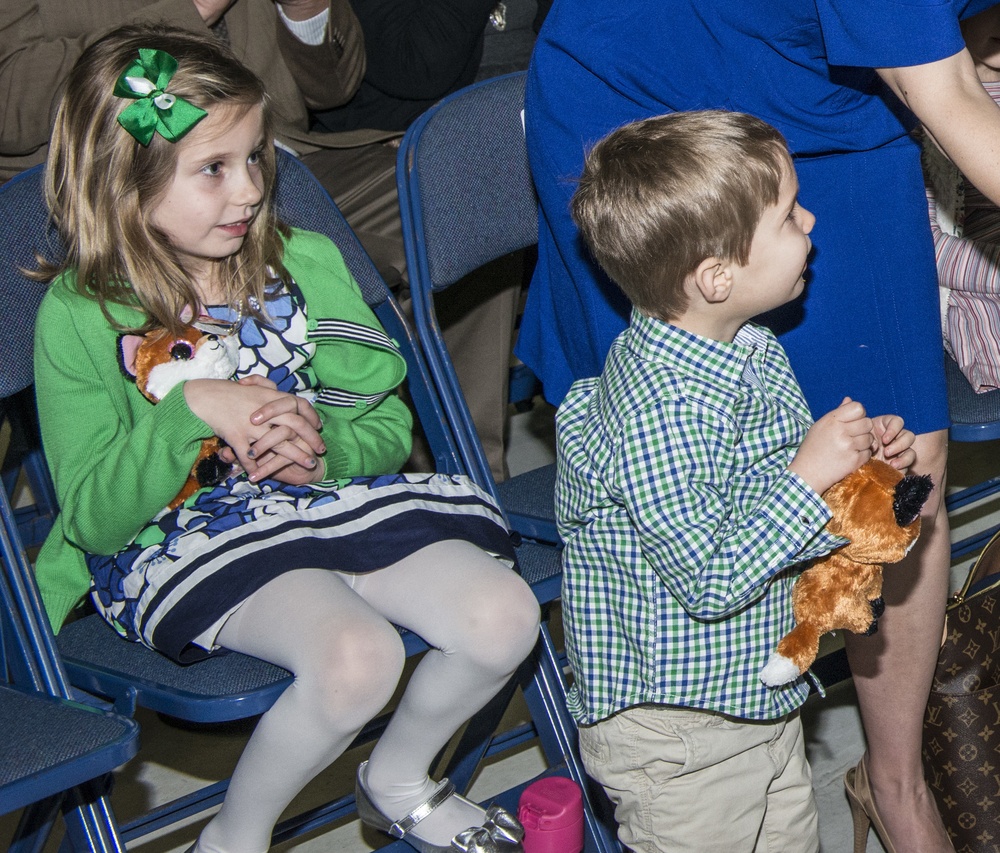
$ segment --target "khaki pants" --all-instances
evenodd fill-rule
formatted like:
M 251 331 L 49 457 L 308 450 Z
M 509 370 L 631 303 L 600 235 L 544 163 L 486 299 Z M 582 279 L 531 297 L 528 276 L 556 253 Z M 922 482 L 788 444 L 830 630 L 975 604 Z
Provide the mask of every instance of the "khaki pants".
M 764 723 L 740 720 L 720 714 L 665 705 L 645 705 L 629 708 L 592 726 L 580 727 L 581 758 L 589 774 L 602 785 L 615 806 L 620 839 L 626 848 L 645 853 L 814 853 L 819 849 L 817 815 L 799 715 Z

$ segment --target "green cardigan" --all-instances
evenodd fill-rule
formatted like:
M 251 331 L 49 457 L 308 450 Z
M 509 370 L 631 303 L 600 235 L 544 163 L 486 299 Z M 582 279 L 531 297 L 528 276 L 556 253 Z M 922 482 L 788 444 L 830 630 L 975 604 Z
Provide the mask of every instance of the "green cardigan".
M 54 280 L 40 308 L 35 335 L 35 377 L 42 436 L 61 511 L 36 560 L 36 573 L 46 610 L 55 631 L 89 590 L 92 580 L 83 553 L 110 555 L 124 548 L 179 490 L 193 465 L 202 440 L 212 434 L 208 426 L 188 409 L 181 383 L 154 406 L 144 398 L 118 365 L 118 333 L 104 317 L 97 301 L 77 293 L 72 270 Z M 364 342 L 330 339 L 316 330 L 321 319 L 339 319 L 381 330 L 333 243 L 323 235 L 295 230 L 286 245 L 284 263 L 306 300 L 310 339 L 318 345 L 310 365 L 319 385 L 374 397 L 396 388 L 406 376 L 405 362 L 398 350 Z M 410 453 L 412 420 L 409 410 L 395 393 L 376 403 L 357 402 L 353 407 L 315 406 L 323 422 L 326 479 L 396 472 Z M 130 306 L 108 305 L 116 322 L 135 327 L 143 322 L 142 316 Z

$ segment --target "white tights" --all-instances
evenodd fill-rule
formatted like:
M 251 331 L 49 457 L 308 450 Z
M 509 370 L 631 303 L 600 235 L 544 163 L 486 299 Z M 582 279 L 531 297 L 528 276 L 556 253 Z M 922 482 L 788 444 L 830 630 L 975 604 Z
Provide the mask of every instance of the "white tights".
M 432 647 L 417 665 L 388 726 L 371 753 L 366 781 L 375 803 L 393 821 L 405 815 L 435 787 L 428 777 L 429 764 L 457 730 L 499 691 L 535 645 L 539 609 L 530 588 L 513 572 L 467 541 L 438 542 L 385 569 L 360 575 L 308 569 L 286 572 L 257 591 L 228 619 L 217 638 L 220 646 L 274 663 L 294 673 L 294 681 L 258 723 L 236 767 L 223 806 L 199 836 L 196 853 L 262 853 L 268 849 L 274 824 L 295 795 L 344 751 L 366 723 L 383 709 L 395 691 L 403 666 L 405 653 L 394 623 L 421 635 Z M 482 820 L 453 799 L 421 825 L 421 837 L 445 845 L 454 834 Z

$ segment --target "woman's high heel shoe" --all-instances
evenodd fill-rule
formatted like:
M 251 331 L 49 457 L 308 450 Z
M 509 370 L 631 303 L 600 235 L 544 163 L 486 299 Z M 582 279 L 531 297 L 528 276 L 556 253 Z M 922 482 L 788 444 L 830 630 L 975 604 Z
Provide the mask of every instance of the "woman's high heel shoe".
M 851 809 L 854 833 L 854 853 L 865 853 L 869 828 L 873 824 L 875 830 L 887 853 L 896 853 L 876 808 L 869 780 L 864 755 L 857 766 L 847 771 L 844 782 Z

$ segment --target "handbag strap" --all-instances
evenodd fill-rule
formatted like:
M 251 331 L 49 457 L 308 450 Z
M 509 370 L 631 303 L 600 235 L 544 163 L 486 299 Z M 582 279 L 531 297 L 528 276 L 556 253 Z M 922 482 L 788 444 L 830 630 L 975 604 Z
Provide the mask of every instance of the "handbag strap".
M 969 573 L 960 591 L 951 596 L 948 601 L 948 609 L 961 605 L 967 596 L 970 589 L 982 579 L 992 574 L 1000 573 L 1000 530 L 998 530 L 985 546 L 977 559 L 970 569 Z

